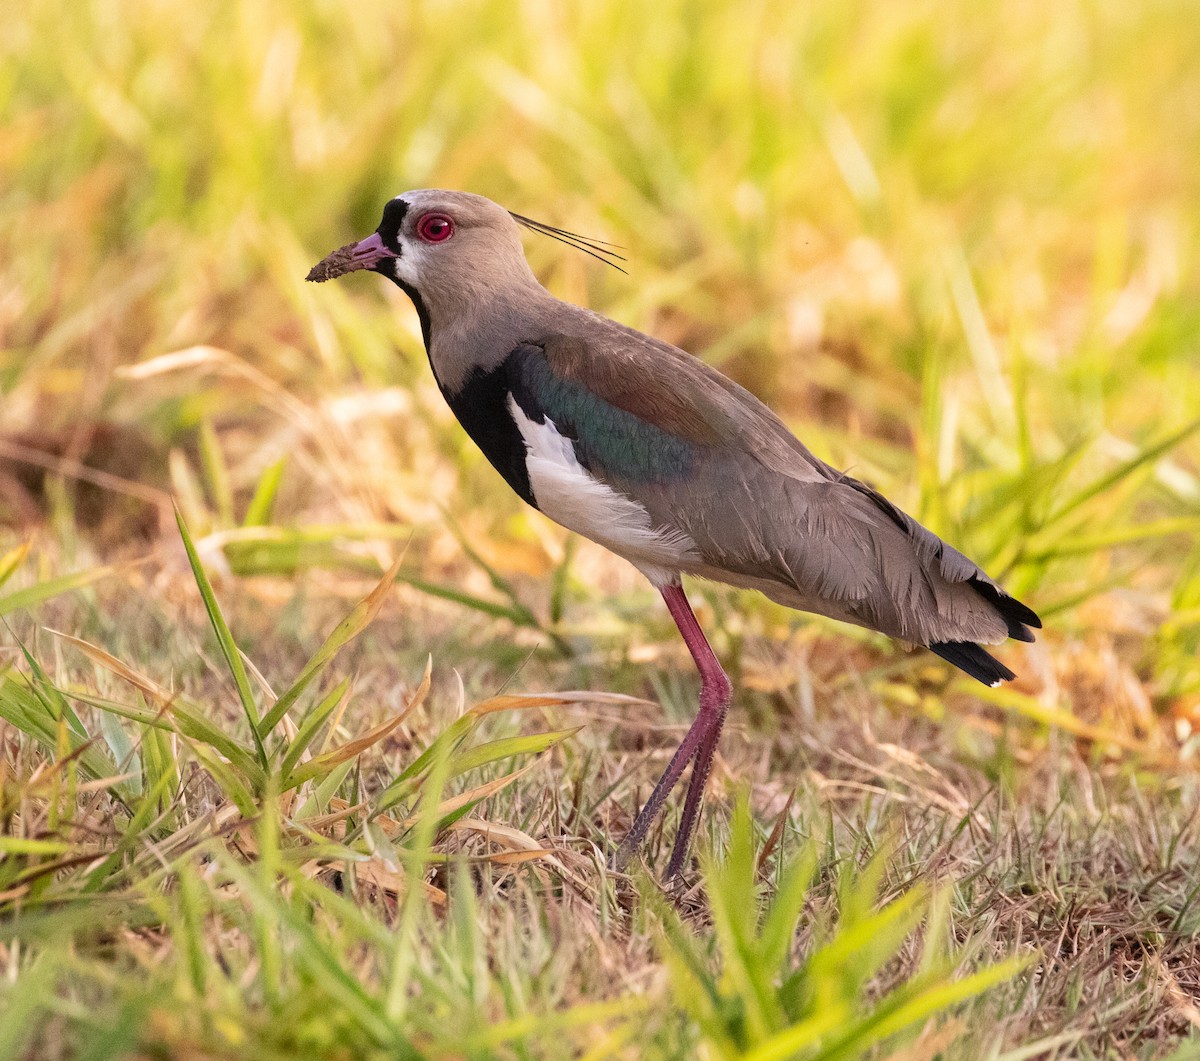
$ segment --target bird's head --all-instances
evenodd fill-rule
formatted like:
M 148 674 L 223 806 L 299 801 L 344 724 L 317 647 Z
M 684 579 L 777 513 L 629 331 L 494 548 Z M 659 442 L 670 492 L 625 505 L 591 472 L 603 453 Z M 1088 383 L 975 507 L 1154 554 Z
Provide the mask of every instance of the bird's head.
M 499 335 L 519 336 L 528 330 L 529 318 L 536 308 L 553 301 L 537 281 L 526 262 L 520 236 L 521 227 L 554 238 L 618 268 L 621 259 L 611 246 L 510 212 L 485 197 L 463 192 L 426 189 L 407 192 L 386 203 L 380 224 L 371 236 L 333 251 L 309 271 L 307 281 L 322 282 L 359 270 L 372 270 L 392 280 L 410 296 L 419 315 L 426 347 L 443 381 L 454 381 L 494 356 Z
M 428 189 L 406 192 L 387 203 L 376 231 L 365 239 L 336 250 L 312 268 L 306 279 L 321 282 L 363 269 L 381 273 L 412 294 L 439 301 L 455 293 L 468 297 L 480 290 L 536 283 L 525 259 L 516 220 L 506 210 L 486 198 L 468 193 Z
M 457 293 L 469 297 L 483 290 L 537 283 L 526 262 L 520 238 L 521 227 L 559 240 L 621 270 L 617 262 L 624 260 L 612 246 L 511 212 L 484 197 L 470 193 L 432 189 L 408 191 L 386 203 L 380 224 L 371 236 L 333 251 L 312 268 L 305 279 L 319 283 L 359 270 L 372 270 L 390 278 L 411 294 L 437 298 Z

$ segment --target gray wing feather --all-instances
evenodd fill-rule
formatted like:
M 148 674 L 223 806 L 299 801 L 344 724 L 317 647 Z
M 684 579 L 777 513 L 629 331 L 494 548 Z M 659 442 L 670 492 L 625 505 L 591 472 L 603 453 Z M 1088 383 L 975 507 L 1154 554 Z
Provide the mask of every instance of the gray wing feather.
M 655 522 L 682 531 L 694 541 L 701 560 L 690 573 L 759 589 L 779 603 L 830 616 L 920 644 L 951 640 L 998 642 L 1010 634 L 1010 624 L 979 588 L 980 583 L 1001 592 L 978 566 L 892 506 L 880 508 L 872 492 L 854 480 L 836 479 L 812 483 L 776 474 L 743 456 L 723 454 L 686 483 L 614 484 L 647 508 Z
M 997 643 L 1009 636 L 1032 641 L 1027 625 L 1041 625 L 1034 613 L 1003 592 L 983 570 L 866 485 L 831 468 L 812 454 L 762 402 L 689 354 L 588 313 L 589 334 L 569 336 L 572 351 L 557 362 L 561 371 L 580 371 L 585 347 L 588 373 L 605 399 L 638 415 L 646 402 L 686 396 L 686 410 L 720 437 L 710 439 L 689 420 L 677 429 L 690 445 L 686 475 L 643 478 L 598 465 L 590 468 L 597 476 L 646 508 L 655 526 L 688 535 L 695 543 L 700 560 L 687 570 L 695 575 L 758 589 L 780 603 L 868 627 L 921 645 L 964 641 Z M 553 355 L 556 340 L 552 337 L 546 348 Z

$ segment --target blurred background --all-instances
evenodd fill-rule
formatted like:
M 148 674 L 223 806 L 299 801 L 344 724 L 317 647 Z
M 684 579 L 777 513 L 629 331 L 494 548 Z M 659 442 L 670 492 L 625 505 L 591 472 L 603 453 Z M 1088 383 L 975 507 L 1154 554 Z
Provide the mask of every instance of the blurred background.
M 1049 628 L 1039 647 L 1007 657 L 1025 677 L 1003 708 L 1083 719 L 1129 740 L 1187 752 L 1200 709 L 1200 19 L 1192 2 L 908 3 L 665 0 L 653 8 L 618 0 L 203 4 L 142 0 L 32 1 L 8 20 L 0 53 L 0 514 L 7 560 L 0 610 L 20 625 L 30 608 L 86 585 L 92 616 L 152 584 L 167 593 L 180 553 L 169 502 L 175 496 L 216 573 L 273 603 L 358 591 L 401 548 L 412 608 L 433 608 L 445 625 L 424 650 L 467 658 L 482 645 L 512 666 L 533 646 L 633 661 L 668 634 L 650 591 L 631 571 L 524 509 L 467 441 L 435 392 L 412 309 L 400 292 L 372 275 L 315 288 L 302 276 L 328 250 L 373 231 L 385 199 L 414 186 L 470 189 L 547 222 L 620 244 L 629 260 L 627 277 L 554 242 L 526 237 L 530 262 L 551 291 L 683 346 L 738 379 L 778 410 L 820 456 L 874 483 L 1039 608 Z M 792 683 L 791 657 L 832 676 L 852 663 L 899 703 L 907 694 L 890 682 L 938 665 L 863 634 L 785 612 L 744 593 L 709 592 L 722 646 L 763 689 Z

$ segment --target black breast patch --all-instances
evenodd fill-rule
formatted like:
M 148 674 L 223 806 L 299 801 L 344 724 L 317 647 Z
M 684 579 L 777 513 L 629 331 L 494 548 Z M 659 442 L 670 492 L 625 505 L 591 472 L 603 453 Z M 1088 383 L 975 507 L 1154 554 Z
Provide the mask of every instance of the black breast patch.
M 508 406 L 510 390 L 506 363 L 486 372 L 477 368 L 459 391 L 452 395 L 443 388 L 443 395 L 460 423 L 490 462 L 524 501 L 536 508 L 526 464 L 526 445 Z

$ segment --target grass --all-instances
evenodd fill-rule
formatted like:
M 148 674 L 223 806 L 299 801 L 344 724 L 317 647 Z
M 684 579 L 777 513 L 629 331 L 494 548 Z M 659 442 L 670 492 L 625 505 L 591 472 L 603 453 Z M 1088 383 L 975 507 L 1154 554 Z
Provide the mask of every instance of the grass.
M 0 49 L 0 1028 L 1 1057 L 602 1057 L 1187 1058 L 1200 1056 L 1196 755 L 1200 717 L 1200 85 L 1200 30 L 1191 5 L 886 3 L 535 3 L 167 5 L 153 0 L 33 1 L 10 19 Z M 604 862 L 694 711 L 695 679 L 668 620 L 636 573 L 521 509 L 455 426 L 429 375 L 413 311 L 374 277 L 306 288 L 302 275 L 327 250 L 371 230 L 387 196 L 421 185 L 471 188 L 529 215 L 622 244 L 629 277 L 532 238 L 530 261 L 554 292 L 688 347 L 768 399 L 820 455 L 872 481 L 1024 596 L 1048 621 L 1039 645 L 1006 653 L 1021 681 L 993 692 L 953 677 L 935 659 L 741 593 L 699 586 L 701 615 L 739 688 L 686 890 L 666 895 L 645 875 L 612 877 Z M 670 814 L 645 853 L 661 869 L 674 822 Z

